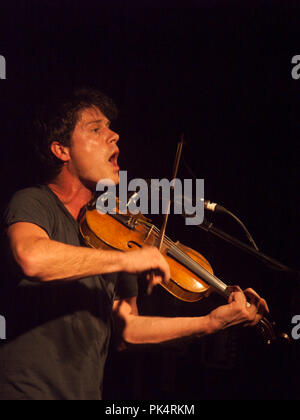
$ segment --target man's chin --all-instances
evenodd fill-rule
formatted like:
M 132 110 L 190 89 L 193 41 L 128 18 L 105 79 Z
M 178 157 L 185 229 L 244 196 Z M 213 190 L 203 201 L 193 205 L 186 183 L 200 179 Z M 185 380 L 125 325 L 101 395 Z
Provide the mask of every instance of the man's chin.
M 119 183 L 119 169 L 118 169 L 113 176 L 113 180 L 115 185 L 118 185 Z
M 119 173 L 117 173 L 113 175 L 109 178 L 108 179 L 107 183 L 111 185 L 118 185 L 119 183 Z
M 109 186 L 118 185 L 119 183 L 119 176 L 118 174 L 114 176 L 112 176 L 109 178 L 102 178 L 97 180 L 99 181 L 95 182 L 95 185 L 100 184 L 98 183 L 105 185 L 105 186 Z
M 110 176 L 106 178 L 103 177 L 103 176 L 96 179 L 96 178 L 85 179 L 81 179 L 81 181 L 85 186 L 94 191 L 95 191 L 98 184 L 102 184 L 106 186 L 111 186 L 120 184 L 119 183 L 119 171 L 114 172 L 116 173 L 110 174 Z

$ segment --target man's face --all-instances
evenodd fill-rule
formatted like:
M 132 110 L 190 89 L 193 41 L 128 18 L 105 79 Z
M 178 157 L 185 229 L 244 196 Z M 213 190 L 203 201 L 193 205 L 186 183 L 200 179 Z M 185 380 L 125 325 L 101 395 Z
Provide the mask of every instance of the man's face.
M 119 181 L 119 167 L 117 161 L 119 150 L 116 144 L 119 139 L 119 135 L 110 129 L 110 122 L 98 108 L 91 107 L 82 111 L 74 129 L 71 140 L 70 155 L 71 159 L 69 163 L 70 171 L 81 179 L 82 183 L 95 184 L 102 179 L 111 179 L 116 185 Z

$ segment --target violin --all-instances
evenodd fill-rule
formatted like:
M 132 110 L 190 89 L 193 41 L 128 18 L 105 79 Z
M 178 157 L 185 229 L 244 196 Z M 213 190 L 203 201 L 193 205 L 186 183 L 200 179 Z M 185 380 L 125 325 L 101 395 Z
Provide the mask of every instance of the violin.
M 162 281 L 161 286 L 178 299 L 187 302 L 195 302 L 208 297 L 214 290 L 227 299 L 231 293 L 230 287 L 214 275 L 212 267 L 205 257 L 198 252 L 178 242 L 174 242 L 165 235 L 161 243 L 161 232 L 151 221 L 141 214 L 136 215 L 119 213 L 117 209 L 115 214 L 100 214 L 96 208 L 96 202 L 94 198 L 86 207 L 80 218 L 79 226 L 82 237 L 88 246 L 99 249 L 106 249 L 122 251 L 131 251 L 144 246 L 153 246 L 158 247 L 170 266 L 171 278 L 168 282 Z M 278 337 L 275 331 L 276 324 L 263 317 L 256 326 L 265 343 L 270 344 L 275 341 Z M 289 340 L 287 333 L 280 336 Z

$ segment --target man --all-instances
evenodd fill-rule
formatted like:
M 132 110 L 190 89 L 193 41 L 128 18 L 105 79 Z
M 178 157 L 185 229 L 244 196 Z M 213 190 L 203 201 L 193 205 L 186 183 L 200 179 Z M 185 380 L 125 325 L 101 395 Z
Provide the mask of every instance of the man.
M 137 290 L 135 276 L 146 271 L 151 287 L 171 277 L 168 264 L 156 248 L 148 247 L 130 252 L 107 251 L 87 248 L 81 242 L 77 222 L 80 211 L 91 199 L 98 181 L 107 177 L 117 184 L 119 167 L 117 161 L 119 136 L 109 126 L 117 110 L 111 100 L 101 93 L 90 89 L 83 89 L 74 93 L 39 121 L 40 136 L 38 146 L 48 178 L 44 185 L 19 191 L 12 198 L 5 215 L 5 221 L 14 270 L 3 287 L 0 311 L 7 319 L 7 339 L 0 347 L 0 399 L 100 399 L 104 365 L 107 353 L 113 315 L 122 339 L 129 343 L 156 343 L 194 335 L 200 337 L 242 323 L 252 325 L 257 323 L 268 309 L 265 301 L 252 290 L 247 290 L 251 305 L 247 304 L 245 294 L 236 287 L 232 293 L 228 304 L 220 307 L 203 317 L 167 318 L 139 316 L 136 301 Z

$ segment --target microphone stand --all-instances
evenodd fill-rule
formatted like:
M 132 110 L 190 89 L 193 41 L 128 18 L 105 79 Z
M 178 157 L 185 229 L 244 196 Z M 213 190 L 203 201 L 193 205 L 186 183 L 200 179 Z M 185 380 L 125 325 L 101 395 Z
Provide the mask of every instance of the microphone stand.
M 285 272 L 295 274 L 300 278 L 300 272 L 296 270 L 290 268 L 286 266 L 280 262 L 266 255 L 250 246 L 235 238 L 218 228 L 214 227 L 213 223 L 206 220 L 204 220 L 202 224 L 196 226 L 201 229 L 214 235 L 229 243 L 238 248 L 255 257 L 262 262 L 273 269 L 276 269 Z

